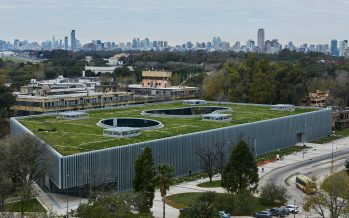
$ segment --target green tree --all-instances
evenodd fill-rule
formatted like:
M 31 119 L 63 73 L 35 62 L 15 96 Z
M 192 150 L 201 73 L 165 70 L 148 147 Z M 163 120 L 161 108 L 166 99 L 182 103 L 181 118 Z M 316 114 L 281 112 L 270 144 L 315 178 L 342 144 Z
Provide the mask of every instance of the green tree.
M 11 89 L 5 86 L 1 85 L 0 86 L 0 117 L 6 117 L 8 112 L 10 109 L 15 103 L 15 101 L 16 101 Z
M 251 152 L 248 145 L 242 140 L 235 146 L 223 171 L 222 178 L 222 186 L 226 189 L 231 193 L 241 193 L 246 191 L 251 193 L 255 192 L 258 186 L 259 177 L 258 176 L 258 169 L 256 165 L 256 161 L 255 158 Z
M 156 172 L 155 180 L 160 190 L 161 195 L 163 203 L 163 218 L 165 218 L 165 199 L 167 192 L 170 188 L 170 186 L 172 183 L 172 179 L 174 175 L 174 169 L 172 166 L 165 164 L 160 164 L 162 165 L 158 165 Z
M 146 200 L 145 205 L 144 203 L 144 208 L 141 209 L 142 212 L 149 212 L 151 208 L 152 208 L 155 190 L 155 174 L 154 163 L 152 155 L 152 150 L 148 147 L 146 147 L 143 153 L 138 158 L 135 163 L 135 175 L 132 182 L 134 191 L 137 192 L 141 193 L 145 196 Z
M 218 213 L 216 209 L 214 208 L 212 204 L 206 201 L 197 201 L 190 209 L 189 214 L 191 218 L 207 218 L 216 217 Z
M 287 191 L 285 187 L 276 185 L 273 183 L 268 183 L 268 184 L 262 187 L 261 188 L 261 193 L 260 197 L 265 200 L 272 203 L 276 201 L 281 203 L 285 203 L 287 198 Z
M 137 204 L 134 200 L 130 201 L 129 195 L 117 194 L 119 195 L 101 195 L 97 198 L 87 204 L 81 204 L 76 211 L 75 217 L 88 218 L 101 217 L 105 218 L 138 217 L 151 217 L 151 214 L 142 213 L 137 209 Z M 137 199 L 137 195 L 132 198 L 133 199 Z
M 349 178 L 345 171 L 340 173 L 334 174 L 327 177 L 321 184 L 316 186 L 318 191 L 313 195 L 305 196 L 303 208 L 306 212 L 313 212 L 320 216 L 324 218 L 327 217 L 334 218 L 345 217 L 349 216 Z M 316 183 L 316 179 L 313 178 L 314 183 Z

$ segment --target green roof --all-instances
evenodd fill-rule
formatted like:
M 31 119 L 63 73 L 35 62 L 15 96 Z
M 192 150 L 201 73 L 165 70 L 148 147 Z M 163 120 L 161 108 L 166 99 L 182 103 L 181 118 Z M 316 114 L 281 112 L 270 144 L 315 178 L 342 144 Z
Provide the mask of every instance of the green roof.
M 245 105 L 237 104 L 214 104 L 210 103 L 203 106 L 218 106 L 229 107 L 233 110 L 231 122 L 219 122 L 205 121 L 200 117 L 183 118 L 165 117 L 155 117 L 147 115 L 141 115 L 142 110 L 171 108 L 188 107 L 182 103 L 167 103 L 165 104 L 149 105 L 126 108 L 104 109 L 89 111 L 89 118 L 80 120 L 64 120 L 56 119 L 56 115 L 23 118 L 19 120 L 21 123 L 47 143 L 49 144 L 62 155 L 68 155 L 118 146 L 147 141 L 168 137 L 230 126 L 291 115 L 307 112 L 314 110 L 309 108 L 296 108 L 294 112 L 270 110 L 270 106 Z M 150 118 L 161 122 L 164 126 L 163 128 L 150 130 L 144 130 L 141 135 L 131 138 L 112 138 L 107 136 L 103 136 L 103 129 L 95 124 L 102 119 L 109 118 L 114 118 L 117 117 Z

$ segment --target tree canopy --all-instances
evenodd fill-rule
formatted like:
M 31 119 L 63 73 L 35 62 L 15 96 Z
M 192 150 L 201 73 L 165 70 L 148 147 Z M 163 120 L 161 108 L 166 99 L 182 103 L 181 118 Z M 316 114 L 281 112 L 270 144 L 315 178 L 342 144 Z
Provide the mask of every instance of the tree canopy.
M 258 184 L 259 179 L 258 174 L 258 169 L 256 165 L 256 160 L 245 141 L 241 140 L 234 148 L 229 158 L 228 162 L 224 168 L 222 175 L 222 186 L 226 189 L 231 193 L 239 193 L 248 192 L 252 193 L 256 191 Z
M 155 190 L 155 172 L 154 163 L 152 155 L 152 150 L 148 147 L 146 147 L 143 152 L 138 158 L 135 163 L 135 175 L 132 182 L 134 191 L 137 192 L 142 193 L 145 197 L 146 202 L 144 203 L 145 207 L 140 209 L 143 212 L 149 212 L 152 207 L 153 203 L 154 196 Z

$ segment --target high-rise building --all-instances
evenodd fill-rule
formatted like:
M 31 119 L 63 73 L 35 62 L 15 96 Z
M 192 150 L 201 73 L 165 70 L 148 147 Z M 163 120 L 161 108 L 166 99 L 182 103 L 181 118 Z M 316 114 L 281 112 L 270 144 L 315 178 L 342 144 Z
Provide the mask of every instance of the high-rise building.
M 76 45 L 76 41 L 75 30 L 72 30 L 71 33 L 71 49 L 72 51 L 76 51 L 76 47 L 77 49 Z
M 258 29 L 257 38 L 257 47 L 258 45 L 259 52 L 264 53 L 265 51 L 265 46 L 264 48 L 265 42 L 265 33 L 264 29 Z
M 64 50 L 68 50 L 69 49 L 68 38 L 69 37 L 65 37 L 64 40 Z
M 337 40 L 333 39 L 332 41 L 331 39 L 331 47 L 330 51 L 332 56 L 338 56 L 338 47 Z

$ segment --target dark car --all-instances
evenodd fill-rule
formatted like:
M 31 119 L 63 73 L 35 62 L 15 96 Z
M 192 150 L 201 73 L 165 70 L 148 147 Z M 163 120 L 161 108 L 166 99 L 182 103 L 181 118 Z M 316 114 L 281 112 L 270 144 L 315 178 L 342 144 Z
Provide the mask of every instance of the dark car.
M 271 212 L 267 211 L 259 211 L 261 212 L 257 212 L 255 215 L 256 218 L 272 218 L 273 216 Z
M 287 215 L 286 209 L 278 208 L 273 208 L 269 210 L 272 214 L 273 216 L 280 217 L 285 217 L 283 216 Z
M 345 163 L 346 163 L 345 166 L 349 171 L 349 159 L 347 159 Z
M 285 213 L 283 214 L 289 215 L 290 214 L 290 210 L 285 207 L 280 207 L 279 209 L 283 211 Z

